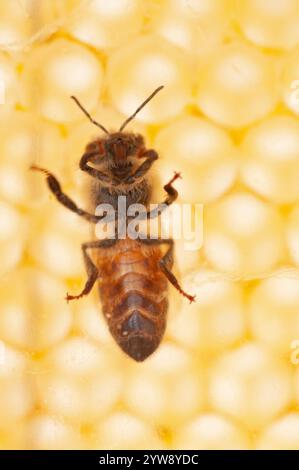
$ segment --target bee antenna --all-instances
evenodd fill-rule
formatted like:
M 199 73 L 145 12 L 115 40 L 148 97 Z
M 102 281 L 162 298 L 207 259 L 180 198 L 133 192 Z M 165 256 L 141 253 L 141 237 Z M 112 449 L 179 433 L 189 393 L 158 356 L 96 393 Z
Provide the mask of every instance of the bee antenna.
M 164 88 L 164 86 L 159 86 L 146 100 L 142 103 L 130 117 L 126 119 L 119 129 L 119 132 L 122 132 L 123 130 L 130 121 L 134 119 L 137 114 L 160 90 Z
M 93 119 L 86 109 L 82 106 L 78 99 L 74 96 L 71 96 L 71 100 L 72 98 L 76 103 L 78 106 L 92 123 L 100 128 L 107 134 L 109 134 L 108 130 L 103 126 L 99 123 Z

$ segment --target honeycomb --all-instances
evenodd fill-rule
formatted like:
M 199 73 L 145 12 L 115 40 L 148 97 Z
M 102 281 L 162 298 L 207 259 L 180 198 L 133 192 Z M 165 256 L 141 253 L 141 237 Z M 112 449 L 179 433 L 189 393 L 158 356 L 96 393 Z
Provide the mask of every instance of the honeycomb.
M 3 0 L 0 6 L 0 276 L 0 449 L 299 449 L 299 27 L 299 0 L 17 0 Z M 85 208 L 88 179 L 77 166 L 87 142 L 99 134 L 69 97 L 75 94 L 98 121 L 110 129 L 116 129 L 158 85 L 166 87 L 130 124 L 129 129 L 145 134 L 148 146 L 156 148 L 160 156 L 153 173 L 155 201 L 163 197 L 161 189 L 175 171 L 181 171 L 183 179 L 176 183 L 182 203 L 203 204 L 203 245 L 195 251 L 186 251 L 179 240 L 176 245 L 176 265 L 183 288 L 197 295 L 197 302 L 191 305 L 170 288 L 170 306 L 166 336 L 156 353 L 140 364 L 123 354 L 109 335 L 96 290 L 86 298 L 67 304 L 64 299 L 66 292 L 78 293 L 87 279 L 79 245 L 91 237 L 89 225 L 59 205 L 48 191 L 43 176 L 28 171 L 32 162 L 47 168 L 59 177 L 65 191 Z

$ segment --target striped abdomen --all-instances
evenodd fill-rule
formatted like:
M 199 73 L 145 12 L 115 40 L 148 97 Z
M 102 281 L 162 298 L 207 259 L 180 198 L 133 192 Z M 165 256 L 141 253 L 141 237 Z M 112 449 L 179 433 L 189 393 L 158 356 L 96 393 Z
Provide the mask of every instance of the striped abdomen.
M 103 312 L 107 320 L 111 333 L 123 351 L 137 361 L 144 361 L 158 346 L 164 333 L 166 324 L 166 316 L 168 304 L 167 299 L 167 281 L 158 264 L 162 254 L 158 247 L 149 247 L 137 241 L 127 239 L 117 241 L 113 247 L 107 249 L 105 255 L 99 259 L 99 268 L 102 275 L 99 289 L 103 307 Z

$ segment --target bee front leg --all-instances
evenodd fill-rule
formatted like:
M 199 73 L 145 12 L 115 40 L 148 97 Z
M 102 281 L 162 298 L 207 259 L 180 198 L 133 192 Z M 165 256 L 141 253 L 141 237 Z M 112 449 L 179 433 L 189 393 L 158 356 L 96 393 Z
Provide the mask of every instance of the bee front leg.
M 143 158 L 145 159 L 143 163 L 138 167 L 136 171 L 125 180 L 125 184 L 132 184 L 141 178 L 145 177 L 144 176 L 149 170 L 153 164 L 158 158 L 158 155 L 156 151 L 152 149 L 148 149 L 143 152 L 139 157 L 139 158 Z

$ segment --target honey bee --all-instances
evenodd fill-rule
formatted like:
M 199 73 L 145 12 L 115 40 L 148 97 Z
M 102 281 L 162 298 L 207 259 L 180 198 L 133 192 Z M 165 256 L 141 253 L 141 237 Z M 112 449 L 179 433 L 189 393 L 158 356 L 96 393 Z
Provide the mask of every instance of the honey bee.
M 171 270 L 173 263 L 173 253 L 174 243 L 172 239 L 146 238 L 133 239 L 128 236 L 124 239 L 117 238 L 117 232 L 114 238 L 106 238 L 102 240 L 93 240 L 82 244 L 82 250 L 88 278 L 83 289 L 78 295 L 66 295 L 66 301 L 81 298 L 89 293 L 99 279 L 99 291 L 104 313 L 110 332 L 122 350 L 136 361 L 143 361 L 156 350 L 164 334 L 168 307 L 167 292 L 167 280 L 184 296 L 193 303 L 195 297 L 184 292 Z M 174 181 L 181 176 L 176 172 L 172 179 L 164 186 L 167 196 L 164 202 L 149 210 L 151 187 L 146 178 L 147 173 L 159 156 L 155 150 L 146 148 L 143 136 L 138 134 L 124 132 L 124 128 L 136 115 L 164 86 L 159 86 L 121 126 L 117 132 L 110 132 L 103 126 L 92 118 L 75 96 L 71 97 L 92 123 L 100 128 L 105 134 L 87 145 L 79 164 L 81 170 L 89 174 L 93 179 L 91 197 L 94 210 L 99 204 L 108 203 L 117 211 L 119 195 L 125 196 L 127 205 L 138 203 L 145 205 L 144 219 L 147 220 L 158 215 L 175 201 L 178 195 L 177 191 L 173 186 Z M 60 203 L 86 220 L 92 223 L 99 223 L 104 218 L 82 209 L 62 191 L 60 183 L 55 176 L 46 169 L 33 165 L 31 169 L 45 174 L 49 189 Z M 168 248 L 163 256 L 161 248 L 164 244 Z M 123 218 L 127 224 L 127 215 L 117 214 Z

